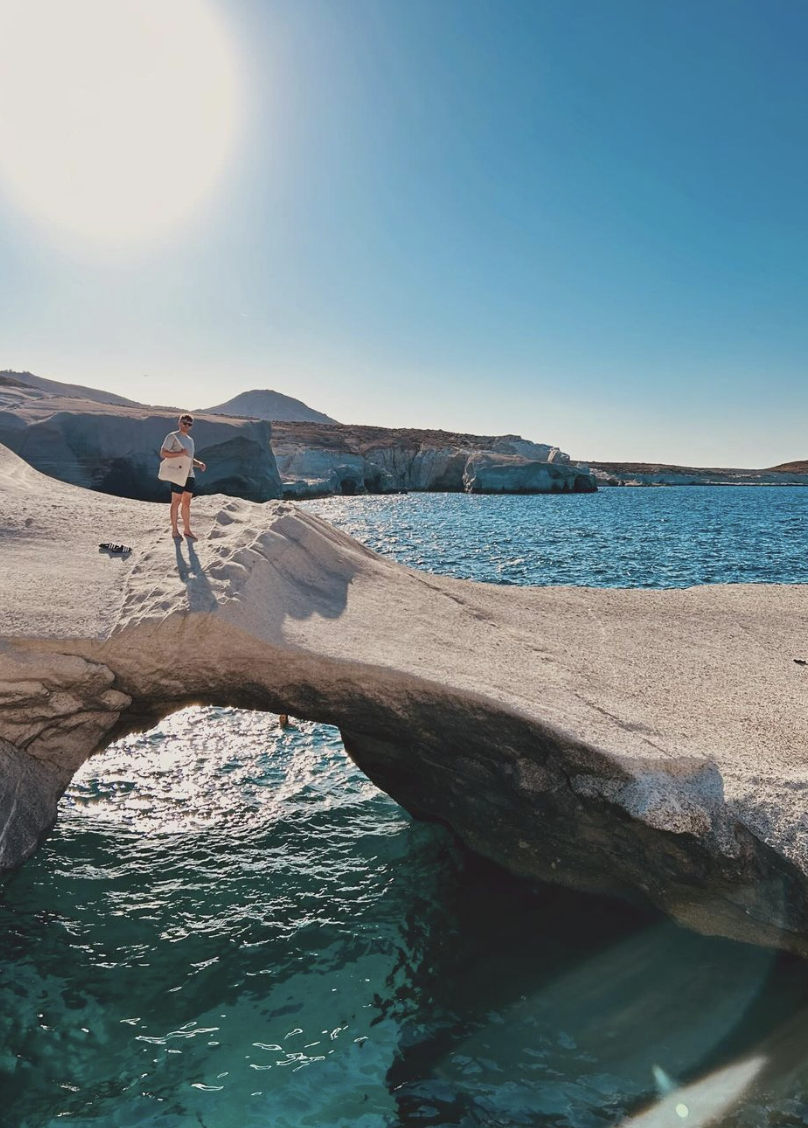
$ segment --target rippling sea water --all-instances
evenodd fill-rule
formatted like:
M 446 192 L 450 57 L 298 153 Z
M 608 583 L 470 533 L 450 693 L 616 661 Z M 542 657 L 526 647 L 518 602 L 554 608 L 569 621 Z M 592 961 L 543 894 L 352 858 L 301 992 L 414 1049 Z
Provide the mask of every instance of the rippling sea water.
M 308 503 L 306 507 L 342 528 L 375 550 L 414 567 L 475 580 L 504 584 L 640 587 L 680 587 L 717 582 L 808 583 L 808 488 L 680 487 L 676 488 L 605 488 L 596 494 L 527 496 L 484 496 L 412 494 L 373 498 L 334 498 Z
M 705 1124 L 706 1097 L 676 1087 L 706 1083 L 736 1106 L 711 1122 L 744 1128 L 808 1123 L 808 965 L 767 951 L 704 937 L 609 902 L 516 881 L 468 854 L 443 828 L 416 823 L 363 777 L 344 753 L 337 730 L 300 721 L 283 731 L 270 714 L 198 707 L 176 714 L 148 733 L 130 736 L 86 764 L 61 803 L 59 823 L 36 857 L 3 883 L 0 905 L 0 1125 L 11 1127 L 300 1128 L 307 1126 L 508 1128 L 513 1125 L 589 1128 L 620 1124 L 672 1089 L 670 1109 L 656 1124 Z M 808 490 L 723 488 L 610 491 L 575 497 L 482 498 L 447 495 L 330 499 L 307 506 L 378 550 L 415 567 L 493 582 L 671 586 L 718 581 L 808 582 Z

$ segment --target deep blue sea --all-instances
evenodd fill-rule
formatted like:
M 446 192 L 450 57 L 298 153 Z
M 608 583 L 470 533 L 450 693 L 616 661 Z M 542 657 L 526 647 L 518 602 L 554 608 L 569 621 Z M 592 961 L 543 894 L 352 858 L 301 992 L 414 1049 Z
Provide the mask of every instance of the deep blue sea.
M 523 496 L 492 496 L 444 494 L 413 494 L 371 498 L 330 498 L 306 506 L 377 551 L 408 565 L 430 571 L 497 584 L 644 587 L 682 587 L 710 583 L 761 582 L 793 583 L 808 582 L 808 489 L 793 487 L 619 487 L 602 489 L 596 494 Z
M 196 707 L 176 714 L 150 732 L 127 737 L 85 765 L 61 803 L 59 823 L 37 855 L 0 886 L 0 1127 L 5 1128 L 450 1128 L 598 1128 L 625 1123 L 661 1099 L 657 1118 L 635 1121 L 644 1128 L 712 1123 L 740 1128 L 808 1124 L 808 964 L 763 950 L 699 935 L 611 902 L 514 880 L 471 855 L 444 828 L 416 823 L 362 776 L 345 754 L 336 729 L 301 721 L 281 731 L 273 714 Z M 715 582 L 808 582 L 808 490 L 776 488 L 606 489 L 595 495 L 520 497 L 435 495 L 332 499 L 306 505 L 377 550 L 412 566 L 493 583 L 676 586 Z

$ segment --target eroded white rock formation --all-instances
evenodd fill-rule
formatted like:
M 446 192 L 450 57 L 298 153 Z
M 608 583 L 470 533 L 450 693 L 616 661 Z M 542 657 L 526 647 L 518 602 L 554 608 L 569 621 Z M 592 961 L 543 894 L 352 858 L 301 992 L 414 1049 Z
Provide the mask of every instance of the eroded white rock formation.
M 804 797 L 808 784 L 808 677 L 792 659 L 803 654 L 808 623 L 808 589 L 794 586 L 719 586 L 673 591 L 502 588 L 430 575 L 395 565 L 289 503 L 254 504 L 214 497 L 198 502 L 200 542 L 176 546 L 168 536 L 165 508 L 91 493 L 47 479 L 0 449 L 0 866 L 19 865 L 55 818 L 57 798 L 81 762 L 116 736 L 194 700 L 280 711 L 339 725 L 350 753 L 371 778 L 415 814 L 447 822 L 467 845 L 519 874 L 650 902 L 698 929 L 808 951 L 808 846 Z M 99 553 L 96 543 L 109 538 L 134 545 L 126 561 Z
M 589 492 L 596 490 L 595 480 L 586 466 L 571 466 L 570 457 L 554 447 L 511 436 L 497 438 L 436 432 L 335 425 L 325 428 L 294 427 L 282 423 L 274 426 L 273 446 L 286 498 L 301 498 L 335 494 L 382 493 L 408 491 L 434 491 L 500 493 Z
M 0 440 L 39 470 L 57 479 L 104 492 L 155 501 L 165 496 L 166 485 L 158 481 L 159 451 L 167 433 L 177 427 L 177 414 L 166 408 L 92 401 L 12 384 L 0 385 Z M 197 415 L 194 430 L 197 457 L 206 462 L 207 470 L 196 479 L 201 490 L 251 498 L 258 501 L 282 497 L 281 484 L 271 446 L 271 426 L 265 421 Z
M 511 455 L 495 451 L 481 451 L 470 454 L 463 471 L 463 481 L 466 492 L 483 493 L 514 493 L 587 492 L 591 487 L 589 473 L 584 467 L 573 471 L 568 464 L 560 461 L 537 461 L 515 454 Z
M 219 492 L 259 501 L 283 496 L 294 499 L 335 494 L 387 493 L 413 490 L 499 493 L 595 491 L 596 482 L 586 466 L 571 466 L 569 457 L 557 448 L 512 436 L 486 437 L 439 432 L 342 425 L 300 402 L 268 390 L 245 393 L 196 417 L 197 454 L 209 467 L 197 482 L 202 492 Z M 159 448 L 166 433 L 176 425 L 176 411 L 151 407 L 81 387 L 40 380 L 41 387 L 28 386 L 13 374 L 0 375 L 0 441 L 44 473 L 68 482 L 104 492 L 146 500 L 160 500 L 165 488 L 155 479 Z M 279 422 L 265 422 L 274 410 Z M 238 416 L 222 415 L 228 405 Z M 259 418 L 241 418 L 251 411 Z M 26 380 L 37 380 L 29 374 L 20 374 Z

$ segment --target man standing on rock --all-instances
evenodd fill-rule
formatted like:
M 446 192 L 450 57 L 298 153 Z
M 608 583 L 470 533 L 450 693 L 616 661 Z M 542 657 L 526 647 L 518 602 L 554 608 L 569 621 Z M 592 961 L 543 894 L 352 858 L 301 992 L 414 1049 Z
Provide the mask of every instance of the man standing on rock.
M 190 433 L 194 421 L 190 414 L 186 413 L 179 417 L 179 429 L 169 434 L 164 441 L 160 453 L 162 458 L 191 457 L 191 466 L 188 476 L 184 484 L 171 483 L 171 507 L 170 514 L 173 539 L 182 539 L 177 523 L 179 511 L 182 515 L 184 536 L 191 541 L 197 539 L 190 528 L 190 507 L 195 485 L 195 468 L 205 471 L 206 467 L 205 463 L 194 458 L 195 445 Z

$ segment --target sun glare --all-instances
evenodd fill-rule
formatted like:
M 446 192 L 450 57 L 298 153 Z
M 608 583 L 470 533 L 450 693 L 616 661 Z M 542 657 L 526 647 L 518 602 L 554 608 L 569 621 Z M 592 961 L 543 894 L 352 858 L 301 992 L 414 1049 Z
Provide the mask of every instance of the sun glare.
M 195 216 L 232 159 L 242 116 L 239 70 L 233 43 L 224 22 L 209 0 L 0 0 L 0 192 L 57 238 L 96 252 L 115 252 L 164 240 Z

